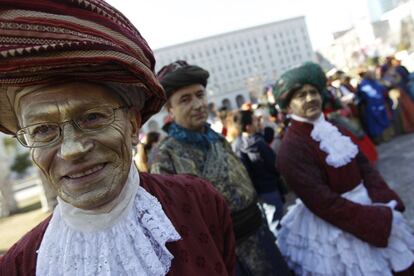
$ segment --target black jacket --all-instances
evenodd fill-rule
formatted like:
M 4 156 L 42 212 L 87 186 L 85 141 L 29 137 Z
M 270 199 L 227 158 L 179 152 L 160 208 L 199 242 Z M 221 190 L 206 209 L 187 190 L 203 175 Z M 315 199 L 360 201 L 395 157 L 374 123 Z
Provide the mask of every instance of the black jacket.
M 240 136 L 233 142 L 232 147 L 237 156 L 240 158 L 246 168 L 253 183 L 258 193 L 269 193 L 277 190 L 281 192 L 279 188 L 280 182 L 279 174 L 276 168 L 276 155 L 270 147 L 266 143 L 262 135 L 257 133 L 248 137 L 244 136 Z

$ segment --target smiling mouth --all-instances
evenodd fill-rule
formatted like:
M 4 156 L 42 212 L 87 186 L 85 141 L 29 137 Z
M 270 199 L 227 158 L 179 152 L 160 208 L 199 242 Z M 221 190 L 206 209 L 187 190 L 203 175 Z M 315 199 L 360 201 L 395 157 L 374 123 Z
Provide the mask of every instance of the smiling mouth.
M 90 169 L 86 170 L 85 171 L 74 174 L 66 175 L 64 178 L 73 180 L 82 178 L 83 177 L 89 176 L 101 170 L 105 167 L 106 163 L 102 163 L 104 164 L 100 164 Z

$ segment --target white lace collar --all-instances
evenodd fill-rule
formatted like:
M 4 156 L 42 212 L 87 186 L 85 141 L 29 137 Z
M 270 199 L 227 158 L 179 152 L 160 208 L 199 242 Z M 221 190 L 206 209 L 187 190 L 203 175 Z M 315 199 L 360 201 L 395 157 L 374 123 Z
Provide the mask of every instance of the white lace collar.
M 319 146 L 321 150 L 327 153 L 326 161 L 328 165 L 332 166 L 336 168 L 343 166 L 349 163 L 358 153 L 358 148 L 352 141 L 348 136 L 344 136 L 338 129 L 337 127 L 326 121 L 322 113 L 319 118 L 314 121 L 309 120 L 292 114 L 292 119 L 302 122 L 313 124 L 313 129 L 311 133 L 312 140 L 319 142 Z
M 137 169 L 132 165 L 126 185 L 127 188 L 135 184 L 137 188 L 131 204 L 122 203 L 126 212 L 120 212 L 120 218 L 115 221 L 110 219 L 111 223 L 103 229 L 88 228 L 74 229 L 73 226 L 77 227 L 78 220 L 70 227 L 62 216 L 61 201 L 56 208 L 44 236 L 38 252 L 36 275 L 146 275 L 165 275 L 169 270 L 173 256 L 164 245 L 168 242 L 176 241 L 182 239 L 162 209 L 161 205 L 155 197 L 139 186 L 139 175 Z M 93 214 L 87 214 L 87 220 L 92 222 Z M 96 214 L 97 218 L 101 219 L 105 217 L 105 214 Z M 116 210 L 116 206 L 111 210 Z

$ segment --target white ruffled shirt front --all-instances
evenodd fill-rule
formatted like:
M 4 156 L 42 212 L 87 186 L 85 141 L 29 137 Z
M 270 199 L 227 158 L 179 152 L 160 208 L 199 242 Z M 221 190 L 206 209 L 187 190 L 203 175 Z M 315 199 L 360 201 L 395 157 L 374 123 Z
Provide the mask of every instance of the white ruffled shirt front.
M 324 116 L 322 113 L 319 118 L 313 121 L 294 115 L 290 116 L 296 121 L 305 122 L 309 123 L 313 125 L 313 129 L 311 133 L 312 140 L 319 142 L 319 146 L 321 150 L 327 153 L 326 162 L 331 166 L 337 168 L 345 165 L 349 163 L 358 153 L 358 147 L 354 144 L 350 138 L 344 135 L 340 132 L 336 126 L 325 120 Z
M 107 209 L 95 212 L 78 209 L 60 200 L 49 223 L 38 252 L 36 275 L 146 275 L 165 275 L 169 270 L 173 256 L 166 247 L 165 243 L 180 240 L 180 236 L 169 219 L 164 212 L 158 200 L 139 185 L 139 175 L 137 169 L 132 165 L 129 174 L 128 179 L 121 193 Z

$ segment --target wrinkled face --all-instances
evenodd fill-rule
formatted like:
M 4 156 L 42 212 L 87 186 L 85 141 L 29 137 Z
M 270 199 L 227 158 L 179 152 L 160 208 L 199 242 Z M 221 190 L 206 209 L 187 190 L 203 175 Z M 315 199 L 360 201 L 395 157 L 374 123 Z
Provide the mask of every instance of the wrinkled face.
M 83 209 L 92 209 L 102 206 L 116 198 L 121 191 L 127 179 L 132 159 L 132 145 L 138 142 L 137 134 L 140 126 L 140 118 L 134 109 L 123 108 L 115 110 L 113 123 L 101 129 L 90 132 L 85 132 L 77 128 L 70 122 L 62 124 L 62 139 L 54 145 L 32 149 L 32 159 L 52 187 L 63 200 L 76 207 Z M 119 107 L 124 105 L 114 92 L 109 92 L 105 87 L 88 83 L 69 83 L 46 87 L 21 97 L 18 114 L 20 125 L 23 127 L 38 123 L 49 122 L 64 122 L 79 118 L 79 115 L 90 109 L 102 106 Z M 87 120 L 95 120 L 94 114 Z
M 312 121 L 316 119 L 321 115 L 322 111 L 322 99 L 320 94 L 318 90 L 312 85 L 306 84 L 300 89 L 295 92 L 291 99 L 289 104 L 288 111 L 290 113 Z
M 169 111 L 172 115 L 175 122 L 179 125 L 190 130 L 197 131 L 202 131 L 207 120 L 208 113 L 207 102 L 205 92 L 205 88 L 200 84 L 194 84 L 182 88 L 174 92 L 170 99 Z

